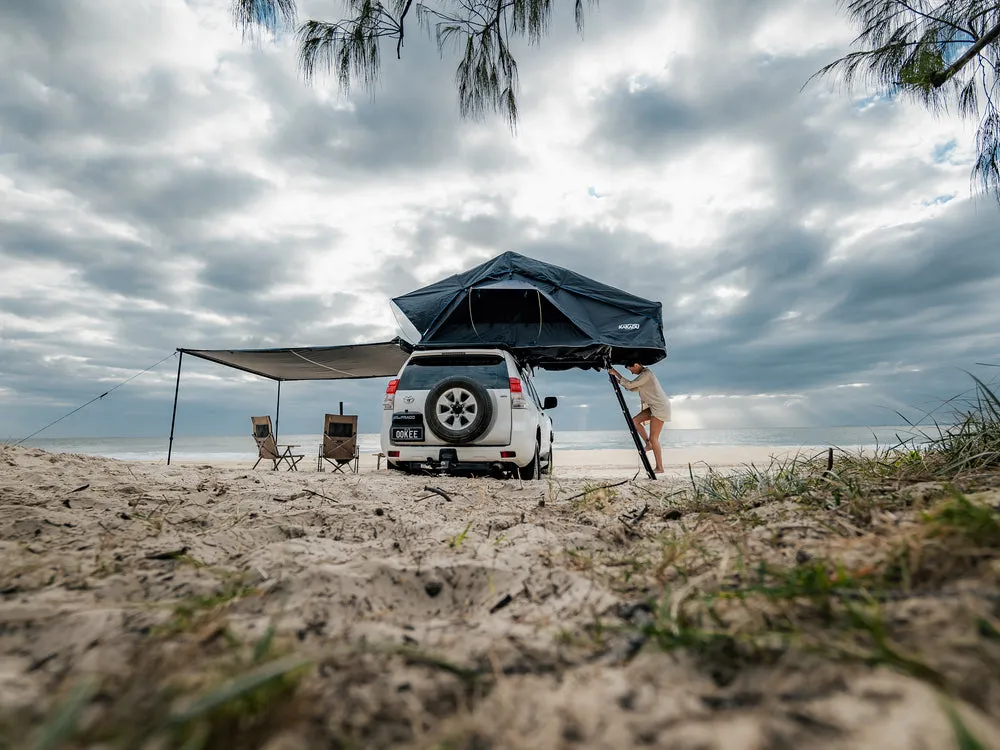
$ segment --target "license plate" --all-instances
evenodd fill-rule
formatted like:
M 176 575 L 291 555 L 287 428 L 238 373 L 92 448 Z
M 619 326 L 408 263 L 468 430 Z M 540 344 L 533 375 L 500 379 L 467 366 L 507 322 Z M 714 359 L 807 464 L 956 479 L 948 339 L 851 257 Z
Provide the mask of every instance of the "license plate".
M 423 441 L 424 437 L 424 431 L 422 426 L 416 426 L 412 427 L 393 427 L 391 431 L 392 440 L 399 442 L 416 442 Z

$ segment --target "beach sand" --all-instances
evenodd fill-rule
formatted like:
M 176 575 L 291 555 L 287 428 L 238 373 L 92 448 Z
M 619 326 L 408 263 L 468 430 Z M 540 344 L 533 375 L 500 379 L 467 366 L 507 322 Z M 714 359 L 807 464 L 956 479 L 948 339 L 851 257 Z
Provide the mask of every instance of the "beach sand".
M 279 472 L 229 465 L 134 463 L 0 446 L 0 736 L 23 748 L 70 715 L 82 747 L 249 747 L 284 750 L 326 747 L 584 748 L 668 747 L 683 750 L 791 748 L 944 748 L 956 746 L 953 726 L 929 682 L 882 665 L 832 659 L 798 651 L 746 663 L 704 650 L 669 647 L 672 630 L 649 631 L 657 615 L 645 604 L 652 591 L 674 591 L 669 610 L 707 580 L 733 576 L 743 556 L 792 564 L 830 546 L 864 561 L 876 541 L 799 517 L 790 499 L 731 514 L 674 502 L 683 495 L 688 470 L 767 463 L 775 449 L 731 448 L 665 451 L 668 477 L 646 479 L 631 451 L 557 452 L 554 476 L 534 481 L 407 476 L 375 468 L 368 454 L 358 475 L 315 471 Z M 994 690 L 986 698 L 957 700 L 955 709 L 985 747 L 1000 747 Z M 956 669 L 985 692 L 978 662 L 956 658 L 938 670 Z M 945 638 L 955 610 L 937 612 L 933 638 Z
M 708 446 L 693 448 L 663 448 L 664 470 L 662 477 L 668 479 L 688 477 L 690 472 L 704 472 L 709 469 L 724 470 L 750 465 L 766 467 L 773 461 L 786 461 L 796 456 L 809 459 L 824 454 L 822 449 L 812 448 L 757 446 Z M 559 478 L 630 478 L 638 472 L 647 476 L 637 450 L 612 449 L 596 450 L 562 450 L 557 448 L 554 455 L 552 476 Z M 386 461 L 373 452 L 361 452 L 359 458 L 359 473 L 386 471 Z M 318 471 L 315 454 L 308 454 L 297 464 L 297 471 L 306 473 Z M 210 463 L 214 468 L 232 470 L 251 467 L 255 461 L 244 462 L 225 461 Z M 171 466 L 194 466 L 205 465 L 205 461 L 173 460 Z M 328 473 L 333 470 L 327 462 L 322 470 Z M 647 455 L 652 468 L 654 459 L 651 451 Z M 165 461 L 150 461 L 145 463 L 165 465 Z M 263 461 L 257 470 L 271 467 Z
M 663 479 L 687 478 L 690 471 L 703 472 L 709 469 L 725 471 L 736 467 L 752 465 L 766 467 L 773 461 L 786 461 L 797 454 L 807 459 L 815 456 L 821 451 L 794 447 L 744 446 L 709 446 L 694 448 L 664 448 L 662 452 L 664 468 Z M 553 472 L 555 477 L 606 478 L 632 476 L 638 471 L 643 476 L 647 475 L 636 450 L 607 450 L 563 451 L 555 450 Z M 646 454 L 652 467 L 654 458 L 651 452 Z

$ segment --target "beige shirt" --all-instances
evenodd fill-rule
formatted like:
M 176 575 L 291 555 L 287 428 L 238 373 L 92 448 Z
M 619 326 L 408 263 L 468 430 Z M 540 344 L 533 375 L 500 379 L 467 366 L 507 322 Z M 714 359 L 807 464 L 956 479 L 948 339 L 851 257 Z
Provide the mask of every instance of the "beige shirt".
M 629 391 L 637 391 L 639 395 L 644 408 L 649 408 L 652 415 L 665 422 L 670 421 L 671 417 L 671 408 L 669 398 L 663 390 L 654 374 L 648 368 L 643 370 L 631 381 L 622 376 L 621 385 Z

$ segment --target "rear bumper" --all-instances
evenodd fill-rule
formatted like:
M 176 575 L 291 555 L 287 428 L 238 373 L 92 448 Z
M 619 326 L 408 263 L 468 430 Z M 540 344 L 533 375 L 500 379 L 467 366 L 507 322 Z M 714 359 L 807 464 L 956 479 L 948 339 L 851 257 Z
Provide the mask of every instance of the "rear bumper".
M 385 451 L 388 462 L 396 464 L 438 466 L 444 461 L 448 461 L 452 468 L 467 468 L 471 470 L 487 470 L 497 464 L 522 467 L 531 462 L 534 451 L 534 444 L 529 450 L 516 445 L 496 446 L 459 446 L 390 444 Z M 509 454 L 504 457 L 501 453 Z
M 490 474 L 516 471 L 519 467 L 512 463 L 499 461 L 495 462 L 466 462 L 443 464 L 437 461 L 432 462 L 424 461 L 389 461 L 392 467 L 415 473 L 424 471 L 429 472 L 439 472 L 444 471 L 450 474 L 458 475 L 465 474 Z

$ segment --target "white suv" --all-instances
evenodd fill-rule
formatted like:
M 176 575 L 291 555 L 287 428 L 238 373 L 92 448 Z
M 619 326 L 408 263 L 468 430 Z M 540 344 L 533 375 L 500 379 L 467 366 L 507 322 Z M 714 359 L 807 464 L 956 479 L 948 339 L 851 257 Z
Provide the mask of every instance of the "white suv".
M 515 472 L 523 479 L 535 479 L 551 470 L 553 435 L 551 418 L 545 411 L 557 407 L 556 397 L 539 398 L 531 381 L 529 370 L 520 366 L 510 353 L 499 349 L 443 349 L 414 352 L 387 387 L 383 404 L 381 447 L 390 468 L 409 472 L 438 471 L 453 473 L 491 473 L 497 475 Z

